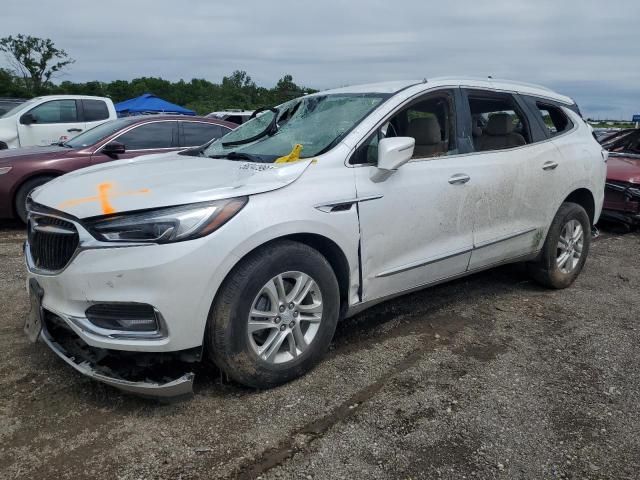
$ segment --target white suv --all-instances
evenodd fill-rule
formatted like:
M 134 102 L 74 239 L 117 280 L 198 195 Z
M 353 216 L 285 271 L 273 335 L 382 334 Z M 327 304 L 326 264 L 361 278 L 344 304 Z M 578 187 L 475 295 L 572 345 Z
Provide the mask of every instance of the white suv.
M 391 297 L 509 262 L 526 262 L 536 280 L 551 288 L 569 287 L 581 270 L 589 251 L 591 227 L 598 220 L 603 200 L 606 156 L 571 99 L 540 87 L 501 81 L 451 78 L 415 82 L 398 82 L 349 87 L 309 95 L 269 109 L 214 143 L 184 152 L 147 156 L 84 169 L 56 179 L 33 193 L 26 253 L 32 309 L 25 328 L 33 340 L 39 336 L 68 363 L 89 376 L 130 391 L 159 395 L 177 395 L 191 390 L 192 373 L 167 380 L 166 358 L 194 361 L 206 356 L 238 382 L 264 389 L 301 376 L 323 357 L 339 320 Z M 145 365 L 163 366 L 154 372 L 117 374 L 114 365 L 132 365 L 142 356 Z
M 246 122 L 252 118 L 254 112 L 245 110 L 233 109 L 222 111 L 212 112 L 206 115 L 207 118 L 214 118 L 238 124 L 238 125 L 242 124 Z
M 68 140 L 82 132 L 107 121 L 117 118 L 114 104 L 109 98 L 89 96 L 67 95 L 52 95 L 34 98 L 19 104 L 0 115 L 0 149 L 48 145 L 58 142 Z

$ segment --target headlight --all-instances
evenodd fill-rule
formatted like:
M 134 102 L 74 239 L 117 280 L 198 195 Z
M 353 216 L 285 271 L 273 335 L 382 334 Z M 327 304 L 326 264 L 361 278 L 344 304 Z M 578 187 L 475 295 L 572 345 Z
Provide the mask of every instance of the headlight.
M 87 223 L 88 230 L 99 240 L 110 242 L 117 242 L 168 243 L 188 240 L 205 236 L 219 228 L 241 210 L 247 203 L 249 197 L 240 197 L 231 199 L 173 207 L 159 209 L 136 213 L 112 216 L 107 218 L 103 217 Z
M 7 173 L 12 170 L 12 166 L 7 166 L 5 167 L 0 167 L 0 175 L 6 174 Z

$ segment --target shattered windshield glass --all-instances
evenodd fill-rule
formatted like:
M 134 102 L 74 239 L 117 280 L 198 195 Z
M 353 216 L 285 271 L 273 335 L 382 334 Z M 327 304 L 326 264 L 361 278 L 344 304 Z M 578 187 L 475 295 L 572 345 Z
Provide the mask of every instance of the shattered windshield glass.
M 321 154 L 333 147 L 369 113 L 390 96 L 386 94 L 368 93 L 366 94 L 339 94 L 313 95 L 293 100 L 274 108 L 264 109 L 253 118 L 225 136 L 213 142 L 203 151 L 203 155 L 215 158 L 225 158 L 267 163 L 288 159 L 306 158 Z

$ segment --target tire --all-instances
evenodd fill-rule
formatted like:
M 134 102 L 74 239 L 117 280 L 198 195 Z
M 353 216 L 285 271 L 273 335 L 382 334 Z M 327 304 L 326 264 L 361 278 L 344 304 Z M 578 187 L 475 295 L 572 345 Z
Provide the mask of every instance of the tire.
M 562 204 L 553 220 L 542 249 L 540 259 L 535 263 L 529 264 L 529 272 L 537 282 L 549 288 L 560 289 L 570 286 L 575 280 L 583 268 L 589 251 L 591 239 L 591 225 L 588 215 L 582 206 L 574 203 L 567 202 Z M 578 226 L 582 229 L 582 242 L 571 242 L 568 250 L 562 250 L 567 247 L 561 246 L 561 236 L 564 238 L 572 232 L 575 238 Z M 567 244 L 567 240 L 563 240 L 563 245 Z
M 0 141 L 0 150 L 4 150 L 9 148 L 8 147 L 6 143 Z
M 323 357 L 333 337 L 338 319 L 340 300 L 338 283 L 329 262 L 316 250 L 304 244 L 291 241 L 277 241 L 254 252 L 240 262 L 223 283 L 210 310 L 205 337 L 206 352 L 209 358 L 230 377 L 241 384 L 258 388 L 271 388 L 301 376 L 314 367 Z M 308 294 L 289 303 L 283 302 L 283 298 L 297 291 L 303 292 L 309 284 Z M 281 295 L 278 285 L 282 285 L 285 295 Z M 307 275 L 313 283 L 304 280 Z M 249 331 L 250 321 L 254 332 Z M 249 314 L 260 313 L 258 317 Z M 316 312 L 320 304 L 321 312 Z M 276 350 L 279 339 L 281 344 Z
M 26 207 L 26 201 L 29 195 L 36 188 L 50 181 L 56 177 L 50 176 L 40 176 L 38 177 L 27 180 L 18 190 L 15 197 L 15 210 L 18 217 L 23 223 L 27 224 L 27 217 L 28 213 Z

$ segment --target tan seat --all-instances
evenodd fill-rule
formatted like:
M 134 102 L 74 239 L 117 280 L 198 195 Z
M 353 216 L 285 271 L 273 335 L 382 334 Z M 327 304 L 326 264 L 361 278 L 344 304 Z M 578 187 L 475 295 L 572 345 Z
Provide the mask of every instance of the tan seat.
M 439 122 L 435 116 L 420 118 L 416 118 L 410 121 L 407 131 L 407 136 L 415 138 L 415 144 L 413 157 L 418 158 L 434 156 L 445 153 L 444 144 L 441 139 L 441 132 Z
M 527 144 L 524 137 L 518 133 L 513 132 L 514 126 L 512 116 L 507 113 L 495 113 L 490 116 L 487 125 L 484 129 L 481 136 L 474 141 L 477 151 L 497 150 L 511 148 Z

